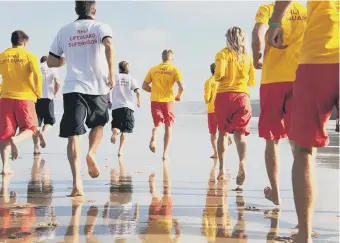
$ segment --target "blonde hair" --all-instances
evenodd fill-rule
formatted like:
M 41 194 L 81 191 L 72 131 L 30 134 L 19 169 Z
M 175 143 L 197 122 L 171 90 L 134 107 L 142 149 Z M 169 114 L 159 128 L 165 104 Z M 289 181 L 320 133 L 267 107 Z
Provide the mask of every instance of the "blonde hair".
M 163 62 L 169 61 L 170 59 L 170 57 L 172 57 L 174 53 L 173 52 L 171 49 L 167 49 L 163 50 L 162 54 L 162 58 Z
M 228 29 L 225 35 L 227 40 L 227 47 L 234 51 L 238 56 L 242 55 L 242 54 L 246 55 L 246 45 L 245 34 L 243 30 L 239 27 L 238 27 L 235 26 Z

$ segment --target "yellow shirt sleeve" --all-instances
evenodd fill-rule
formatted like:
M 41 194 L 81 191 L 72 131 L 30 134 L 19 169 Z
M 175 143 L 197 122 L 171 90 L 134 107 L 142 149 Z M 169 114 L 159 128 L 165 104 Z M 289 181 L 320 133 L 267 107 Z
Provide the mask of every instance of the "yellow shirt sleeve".
M 218 52 L 215 57 L 215 73 L 214 75 L 215 79 L 217 82 L 221 80 L 225 75 L 225 71 L 227 63 L 227 62 L 224 56 L 221 52 Z
M 175 82 L 182 82 L 183 80 L 182 75 L 179 69 L 177 68 L 176 67 L 175 76 Z
M 149 71 L 145 77 L 144 80 L 145 82 L 150 83 L 152 82 L 151 74 L 151 70 L 149 70 Z
M 210 79 L 206 81 L 204 87 L 204 99 L 206 104 L 208 104 L 210 102 L 212 95 L 211 96 L 212 91 L 210 81 Z
M 256 73 L 255 68 L 254 68 L 252 59 L 250 57 L 250 64 L 249 75 L 248 86 L 252 86 L 251 87 L 256 85 Z
M 35 91 L 38 98 L 42 97 L 42 86 L 43 80 L 42 75 L 40 69 L 39 61 L 37 57 L 38 56 L 32 55 L 30 57 L 30 66 L 31 70 L 33 73 L 33 75 L 35 83 Z
M 267 5 L 264 5 L 260 6 L 257 12 L 255 19 L 256 23 L 262 23 L 267 25 L 269 20 L 271 16 L 270 15 L 269 6 Z

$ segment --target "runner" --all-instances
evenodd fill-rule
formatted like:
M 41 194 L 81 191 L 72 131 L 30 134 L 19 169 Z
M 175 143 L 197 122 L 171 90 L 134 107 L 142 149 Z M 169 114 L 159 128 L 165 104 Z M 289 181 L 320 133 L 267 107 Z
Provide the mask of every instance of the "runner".
M 40 64 L 40 69 L 43 76 L 43 94 L 42 98 L 38 99 L 36 105 L 36 111 L 38 118 L 38 126 L 41 127 L 43 122 L 44 125 L 41 131 L 38 130 L 33 137 L 34 145 L 34 154 L 40 154 L 39 145 L 39 141 L 41 147 L 46 148 L 45 135 L 51 127 L 55 124 L 54 107 L 54 99 L 58 92 L 60 87 L 59 79 L 55 71 L 49 68 L 48 67 L 46 62 L 47 60 L 47 56 L 43 56 L 40 60 L 41 66 Z
M 306 24 L 306 7 L 297 2 L 293 2 L 289 7 L 285 14 L 282 26 L 285 32 L 284 43 L 291 47 L 287 49 L 277 49 L 270 46 L 266 43 L 264 53 L 264 57 L 263 68 L 260 60 L 262 53 L 261 48 L 265 39 L 265 35 L 268 28 L 268 22 L 274 10 L 274 3 L 260 6 L 256 15 L 256 23 L 253 30 L 252 46 L 253 54 L 253 61 L 255 68 L 262 69 L 262 75 L 260 91 L 260 104 L 261 110 L 258 127 L 259 132 L 259 136 L 266 139 L 265 160 L 268 176 L 271 186 L 264 189 L 265 198 L 271 201 L 276 205 L 280 205 L 280 199 L 279 180 L 280 176 L 279 161 L 279 146 L 280 140 L 287 137 L 290 123 L 291 103 L 291 99 L 293 91 L 293 83 L 295 80 L 295 75 L 303 37 Z
M 67 73 L 63 89 L 64 113 L 60 125 L 60 137 L 68 138 L 67 153 L 73 177 L 73 189 L 70 196 L 79 196 L 83 195 L 83 188 L 80 170 L 80 136 L 86 133 L 84 122 L 91 131 L 89 135 L 89 149 L 86 157 L 89 175 L 93 178 L 97 178 L 100 173 L 95 157 L 98 147 L 103 135 L 103 128 L 109 119 L 107 97 L 109 90 L 114 84 L 114 50 L 112 42 L 112 31 L 110 25 L 103 24 L 95 20 L 96 12 L 96 5 L 95 1 L 76 1 L 76 5 L 75 9 L 78 16 L 78 19 L 65 26 L 60 30 L 51 47 L 47 63 L 49 67 L 62 67 L 67 61 Z M 61 56 L 65 53 L 65 58 Z
M 15 160 L 19 158 L 18 144 L 23 141 L 32 137 L 36 131 L 38 123 L 35 108 L 35 103 L 42 94 L 42 78 L 39 66 L 39 62 L 37 57 L 28 51 L 26 49 L 29 39 L 28 35 L 21 30 L 13 31 L 11 38 L 12 46 L 0 54 L 0 74 L 2 77 L 2 87 L 0 103 L 0 144 L 1 156 L 3 164 L 2 174 L 8 174 L 13 173 L 10 167 L 10 150 L 12 159 Z M 15 136 L 17 128 L 19 128 L 19 133 Z
M 216 135 L 217 129 L 217 119 L 216 117 L 214 105 L 216 96 L 217 84 L 215 80 L 214 74 L 215 72 L 215 63 L 214 63 L 210 65 L 210 68 L 212 75 L 208 80 L 206 80 L 204 87 L 204 98 L 206 105 L 207 103 L 208 115 L 208 124 L 210 136 L 211 143 L 214 151 L 213 155 L 209 158 L 217 158 L 217 144 L 216 146 L 217 139 Z M 228 136 L 228 143 L 231 144 L 232 142 L 231 138 L 232 137 Z
M 156 146 L 155 142 L 158 130 L 161 124 L 164 122 L 165 126 L 164 145 L 163 160 L 168 159 L 168 147 L 170 142 L 172 131 L 172 126 L 174 122 L 174 109 L 173 100 L 180 101 L 184 89 L 182 81 L 182 76 L 178 68 L 171 64 L 174 55 L 172 50 L 165 49 L 162 53 L 162 57 L 163 63 L 160 64 L 150 69 L 144 80 L 143 86 L 142 88 L 147 92 L 151 92 L 151 109 L 154 125 L 152 132 L 152 135 L 149 147 L 154 154 L 156 150 Z M 174 97 L 173 90 L 175 82 L 178 86 L 178 93 L 176 97 Z M 152 82 L 152 87 L 150 86 Z
M 299 232 L 295 239 L 295 242 L 302 243 L 308 243 L 312 242 L 312 218 L 314 209 L 315 195 L 314 161 L 316 154 L 316 147 L 325 147 L 329 142 L 328 136 L 326 132 L 326 122 L 328 121 L 334 106 L 339 104 L 339 1 L 307 1 L 307 8 L 308 15 L 307 20 L 307 25 L 301 49 L 301 53 L 294 86 L 294 94 L 292 102 L 292 116 L 290 133 L 290 137 L 294 142 L 294 160 L 292 172 L 292 177 L 294 197 L 298 220 Z M 268 44 L 280 49 L 288 47 L 283 42 L 282 37 L 285 33 L 281 29 L 281 19 L 292 1 L 276 1 L 273 14 L 269 22 Z
M 123 147 L 125 143 L 126 133 L 132 133 L 133 131 L 135 119 L 134 118 L 134 111 L 135 101 L 134 94 L 136 94 L 137 100 L 137 107 L 140 107 L 140 96 L 139 87 L 136 80 L 132 78 L 129 74 L 129 63 L 125 61 L 119 62 L 119 74 L 115 76 L 115 86 L 109 94 L 109 106 L 112 111 L 112 134 L 111 141 L 114 145 L 117 137 L 121 132 L 120 138 L 120 142 L 118 156 L 123 156 Z
M 251 58 L 247 56 L 245 44 L 245 35 L 242 29 L 238 27 L 232 27 L 226 32 L 227 47 L 217 53 L 215 59 L 216 68 L 215 71 L 215 78 L 218 83 L 217 93 L 215 103 L 215 110 L 218 123 L 219 134 L 218 141 L 218 156 L 220 165 L 218 179 L 224 180 L 224 157 L 226 149 L 225 142 L 225 138 L 229 133 L 234 135 L 234 139 L 240 159 L 239 170 L 236 182 L 240 187 L 245 182 L 246 145 L 247 147 L 246 138 L 250 133 L 249 123 L 251 118 L 251 109 L 248 86 L 255 86 L 256 82 L 255 77 L 255 72 Z

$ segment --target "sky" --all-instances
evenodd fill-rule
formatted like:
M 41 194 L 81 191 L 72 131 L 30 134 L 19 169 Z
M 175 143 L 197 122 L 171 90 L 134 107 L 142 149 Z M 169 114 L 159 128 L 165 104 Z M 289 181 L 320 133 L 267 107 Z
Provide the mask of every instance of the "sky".
M 203 101 L 203 88 L 205 80 L 209 78 L 210 74 L 209 66 L 213 62 L 216 53 L 225 47 L 225 39 L 224 34 L 229 27 L 238 26 L 244 29 L 247 35 L 250 48 L 250 39 L 256 13 L 259 6 L 269 1 L 226 1 L 222 2 L 204 1 L 158 1 L 133 2 L 129 1 L 97 1 L 97 13 L 96 20 L 111 25 L 114 34 L 113 38 L 116 51 L 116 63 L 125 59 L 130 63 L 131 73 L 141 84 L 149 68 L 161 62 L 161 53 L 164 48 L 171 48 L 175 53 L 174 64 L 181 70 L 185 85 L 184 101 Z M 1 31 L 0 46 L 0 51 L 10 47 L 10 36 L 13 31 L 19 29 L 24 30 L 30 37 L 28 49 L 39 56 L 48 54 L 50 46 L 60 28 L 77 18 L 74 9 L 74 1 L 14 1 L 8 2 L 0 1 L 1 16 L 2 20 L 0 26 Z M 257 70 L 257 86 L 251 89 L 251 99 L 258 99 L 260 78 L 261 73 Z M 65 75 L 64 66 L 59 71 L 62 81 Z

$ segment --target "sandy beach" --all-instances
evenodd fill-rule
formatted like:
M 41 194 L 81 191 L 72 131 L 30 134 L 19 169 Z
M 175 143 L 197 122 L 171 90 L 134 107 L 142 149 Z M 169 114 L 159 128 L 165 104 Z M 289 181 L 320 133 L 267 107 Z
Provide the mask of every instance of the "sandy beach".
M 139 204 L 139 215 L 134 232 L 120 236 L 113 234 L 103 220 L 105 205 L 110 199 L 110 169 L 120 170 L 117 152 L 118 147 L 109 143 L 111 133 L 109 123 L 105 129 L 105 134 L 97 156 L 101 171 L 99 179 L 90 179 L 84 157 L 82 170 L 85 194 L 82 200 L 73 200 L 67 196 L 72 188 L 71 173 L 66 155 L 66 140 L 57 137 L 59 129 L 58 123 L 47 136 L 48 147 L 43 150 L 40 158 L 34 158 L 32 152 L 33 146 L 29 141 L 20 146 L 21 152 L 19 160 L 15 161 L 12 166 L 16 174 L 8 179 L 8 190 L 16 192 L 18 196 L 17 203 L 13 205 L 16 217 L 1 213 L 0 224 L 2 232 L 0 242 L 152 242 L 156 243 L 169 242 L 167 237 L 160 235 L 146 235 L 148 223 L 149 206 L 152 198 L 150 193 L 148 180 L 151 173 L 155 173 L 156 185 L 162 195 L 163 166 L 161 158 L 162 136 L 158 136 L 158 149 L 155 155 L 147 149 L 152 126 L 151 118 L 148 112 L 149 104 L 145 104 L 141 111 L 136 113 L 136 128 L 134 134 L 128 137 L 125 153 L 121 163 L 132 179 L 133 192 L 130 204 Z M 275 209 L 272 204 L 263 197 L 263 189 L 268 183 L 264 161 L 264 141 L 257 137 L 257 118 L 252 119 L 251 134 L 248 138 L 247 178 L 243 193 L 232 191 L 236 186 L 234 176 L 236 176 L 238 163 L 235 145 L 231 146 L 227 152 L 227 167 L 231 180 L 221 187 L 209 179 L 215 162 L 210 158 L 211 152 L 205 115 L 187 115 L 179 114 L 176 119 L 168 166 L 170 194 L 173 206 L 173 217 L 178 220 L 181 234 L 177 242 L 187 243 L 238 242 L 273 242 L 270 232 L 276 232 L 280 236 L 291 236 L 292 230 L 297 225 L 291 182 L 292 155 L 287 141 L 282 141 L 281 154 L 281 175 L 282 203 L 280 217 L 265 218 L 265 210 Z M 335 122 L 331 121 L 328 126 L 331 142 L 328 147 L 319 150 L 317 161 L 317 170 L 318 196 L 313 226 L 317 235 L 314 242 L 339 242 L 339 133 L 334 132 Z M 214 198 L 219 198 L 218 193 L 225 190 L 225 196 L 223 224 L 227 229 L 224 238 L 215 238 L 207 232 L 216 230 L 216 226 L 211 226 L 204 216 L 208 209 L 221 206 Z M 15 239 L 9 239 L 15 236 L 7 232 L 17 232 L 16 227 L 23 224 L 22 231 L 27 233 L 17 234 Z M 84 135 L 82 142 L 83 158 L 88 147 L 87 139 Z M 40 172 L 40 176 L 31 177 L 33 165 Z M 245 207 L 256 206 L 260 211 L 246 211 Z M 38 190 L 36 185 L 44 186 L 50 190 Z M 42 181 L 44 177 L 45 183 L 33 183 L 29 181 Z M 171 230 L 171 238 L 175 238 L 174 229 Z M 3 204 L 1 209 L 10 207 Z M 50 173 L 51 182 L 47 182 Z M 217 195 L 212 196 L 213 189 Z M 216 219 L 211 222 L 221 222 Z M 60 114 L 56 119 L 60 121 Z

